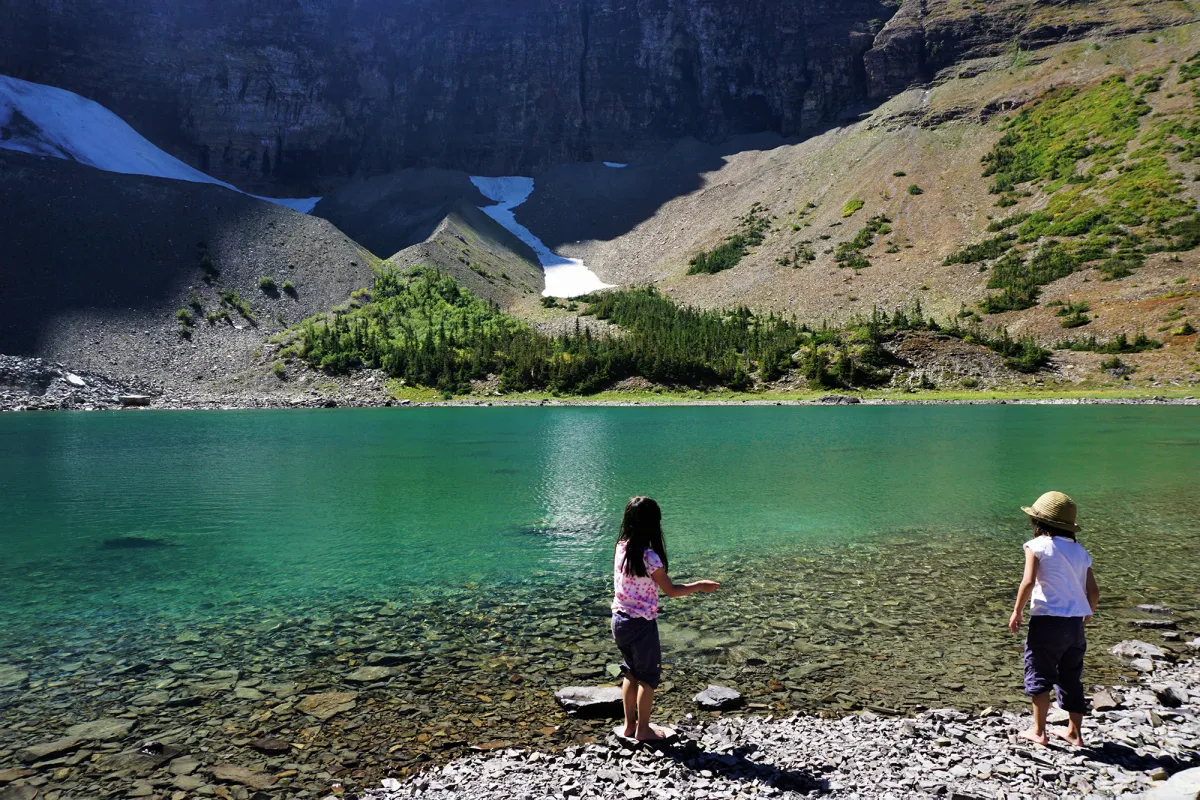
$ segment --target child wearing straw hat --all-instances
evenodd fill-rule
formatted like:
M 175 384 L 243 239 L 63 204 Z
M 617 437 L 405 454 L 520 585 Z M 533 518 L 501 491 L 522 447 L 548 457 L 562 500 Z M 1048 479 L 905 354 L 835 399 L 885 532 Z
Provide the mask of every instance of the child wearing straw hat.
M 1008 627 L 1014 634 L 1019 631 L 1026 602 L 1031 603 L 1029 627 L 1024 652 L 1026 694 L 1032 699 L 1034 725 L 1019 736 L 1042 746 L 1048 744 L 1047 719 L 1050 703 L 1050 689 L 1056 689 L 1059 706 L 1070 715 L 1067 729 L 1054 729 L 1048 732 L 1077 747 L 1083 746 L 1082 719 L 1087 710 L 1082 681 L 1083 662 L 1087 647 L 1083 624 L 1097 611 L 1099 591 L 1088 552 L 1075 538 L 1078 532 L 1076 504 L 1064 493 L 1052 491 L 1044 494 L 1030 507 L 1021 507 L 1030 519 L 1035 538 L 1025 543 L 1025 569 Z

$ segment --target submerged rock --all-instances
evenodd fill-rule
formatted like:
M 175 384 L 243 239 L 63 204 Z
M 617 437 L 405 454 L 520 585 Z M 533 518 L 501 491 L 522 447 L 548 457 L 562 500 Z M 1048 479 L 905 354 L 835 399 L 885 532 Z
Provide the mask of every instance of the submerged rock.
M 275 778 L 270 774 L 232 765 L 214 765 L 210 770 L 215 779 L 228 783 L 240 784 L 258 790 L 265 790 L 275 785 Z
M 5 664 L 0 664 L 0 689 L 18 686 L 25 682 L 28 679 L 29 673 L 13 665 Z
M 701 707 L 707 710 L 725 710 L 735 708 L 741 705 L 743 701 L 742 695 L 732 688 L 710 684 L 706 689 L 696 695 L 694 699 Z
M 53 741 L 28 747 L 18 752 L 17 756 L 22 762 L 29 763 L 43 760 L 75 750 L 83 743 L 81 739 L 74 737 L 66 737 Z
M 566 687 L 558 690 L 555 694 L 556 700 L 569 715 L 583 717 L 618 717 L 623 715 L 622 691 L 619 687 L 607 686 L 605 687 Z
M 297 710 L 323 721 L 327 720 L 340 713 L 351 710 L 355 707 L 356 692 L 329 692 L 305 697 L 296 706 Z
M 67 732 L 68 736 L 87 741 L 110 741 L 122 739 L 128 736 L 137 721 L 125 719 L 106 718 L 71 726 Z
M 346 676 L 347 681 L 358 683 L 371 683 L 392 678 L 399 674 L 400 670 L 392 667 L 380 666 L 366 666 L 358 669 Z

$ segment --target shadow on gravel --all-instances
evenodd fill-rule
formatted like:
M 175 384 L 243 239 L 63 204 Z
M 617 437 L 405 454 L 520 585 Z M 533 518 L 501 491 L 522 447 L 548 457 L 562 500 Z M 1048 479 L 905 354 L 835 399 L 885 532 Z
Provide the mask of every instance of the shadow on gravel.
M 706 770 L 729 780 L 744 781 L 757 781 L 784 791 L 829 793 L 830 789 L 828 781 L 807 771 L 782 768 L 765 761 L 758 761 L 751 759 L 759 748 L 753 744 L 736 747 L 724 753 L 706 751 L 694 740 L 686 740 L 677 745 L 659 748 L 661 753 L 687 769 L 695 771 Z
M 1136 771 L 1148 771 L 1162 766 L 1169 774 L 1193 768 L 1200 767 L 1200 753 L 1193 753 L 1191 757 L 1182 760 L 1170 755 L 1154 757 L 1139 754 L 1136 750 L 1126 745 L 1114 742 L 1105 742 L 1097 746 L 1084 747 L 1076 752 L 1089 759 L 1101 763 Z

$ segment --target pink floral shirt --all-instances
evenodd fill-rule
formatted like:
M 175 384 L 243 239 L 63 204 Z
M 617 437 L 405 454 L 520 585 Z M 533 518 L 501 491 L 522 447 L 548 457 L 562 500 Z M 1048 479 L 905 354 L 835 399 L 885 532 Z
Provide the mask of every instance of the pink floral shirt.
M 622 541 L 616 548 L 614 562 L 614 599 L 611 607 L 614 612 L 620 611 L 628 616 L 652 620 L 658 617 L 658 587 L 650 576 L 656 570 L 663 568 L 663 564 L 658 554 L 651 548 L 646 548 L 643 555 L 647 576 L 643 577 L 625 575 L 623 568 L 627 542 Z

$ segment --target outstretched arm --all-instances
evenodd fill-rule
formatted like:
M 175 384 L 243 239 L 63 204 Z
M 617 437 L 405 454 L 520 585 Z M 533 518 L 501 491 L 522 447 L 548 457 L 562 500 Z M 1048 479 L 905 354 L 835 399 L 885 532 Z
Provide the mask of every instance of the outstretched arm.
M 665 569 L 659 568 L 652 573 L 651 577 L 662 591 L 669 597 L 674 598 L 683 597 L 698 592 L 714 592 L 721 586 L 718 582 L 703 580 L 685 584 L 677 584 L 672 581 Z
M 1024 552 L 1026 556 L 1024 574 L 1019 588 L 1014 610 L 1009 621 L 1009 628 L 1014 634 L 1018 632 L 1023 621 L 1023 611 L 1031 596 L 1037 573 L 1038 562 L 1035 554 L 1027 548 Z

